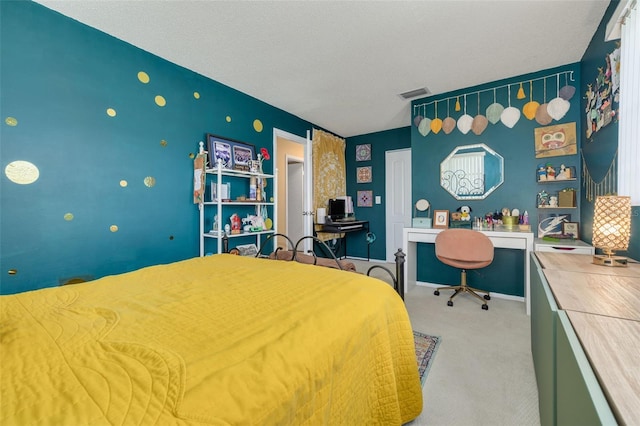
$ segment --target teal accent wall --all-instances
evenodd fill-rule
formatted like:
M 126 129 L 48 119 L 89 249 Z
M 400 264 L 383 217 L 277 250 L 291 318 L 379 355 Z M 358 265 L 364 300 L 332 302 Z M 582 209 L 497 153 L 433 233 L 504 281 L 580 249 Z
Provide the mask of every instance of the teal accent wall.
M 448 135 L 441 131 L 437 134 L 431 132 L 424 137 L 420 134 L 416 125 L 411 126 L 412 168 L 412 194 L 413 202 L 421 198 L 429 199 L 434 210 L 448 210 L 452 212 L 464 205 L 471 206 L 473 217 L 500 210 L 504 207 L 519 209 L 521 213 L 527 212 L 534 234 L 537 230 L 538 212 L 536 205 L 537 193 L 543 189 L 550 193 L 569 186 L 579 188 L 579 182 L 553 183 L 554 187 L 538 184 L 536 174 L 537 164 L 550 163 L 557 167 L 563 164 L 580 169 L 579 154 L 544 158 L 536 158 L 534 136 L 536 128 L 545 127 L 521 114 L 520 119 L 512 129 L 499 122 L 489 125 L 479 136 L 470 131 L 465 135 L 456 128 Z M 467 94 L 466 112 L 473 117 L 479 113 L 484 115 L 487 107 L 494 102 L 494 87 L 496 101 L 506 107 L 510 105 L 521 110 L 530 99 L 530 80 L 533 87 L 533 99 L 541 104 L 556 97 L 558 87 L 556 74 L 561 73 L 560 86 L 565 86 L 565 72 L 572 73 L 574 81 L 566 81 L 578 89 L 580 78 L 580 64 L 569 64 L 564 66 L 513 77 L 418 100 L 412 101 L 412 122 L 415 115 L 425 115 L 423 104 L 438 100 L 437 118 L 443 119 L 449 115 L 457 121 L 465 112 L 465 94 Z M 483 143 L 504 157 L 504 183 L 484 200 L 458 201 L 439 185 L 440 164 L 455 147 Z M 497 250 L 493 264 L 483 272 L 482 287 L 491 291 L 524 297 L 524 272 L 522 268 L 522 253 L 509 250 Z M 418 273 L 418 281 L 442 284 L 458 283 L 460 275 L 452 272 L 445 273 L 446 268 L 436 259 L 432 248 L 419 247 L 418 254 L 420 258 Z M 576 138 L 581 129 L 580 96 L 577 92 L 570 101 L 570 109 L 561 120 L 551 122 L 548 126 L 576 122 Z M 426 116 L 432 119 L 436 117 L 435 103 L 426 106 Z M 572 219 L 579 220 L 579 208 L 552 212 L 572 214 Z M 516 99 L 520 81 L 524 83 L 525 99 Z M 461 110 L 456 112 L 454 107 L 456 99 L 460 100 Z M 469 274 L 469 285 L 474 286 L 473 274 Z M 481 101 L 478 111 L 478 95 Z M 450 98 L 448 110 L 446 100 Z M 508 85 L 511 89 L 510 99 Z
M 1 151 L 0 292 L 5 294 L 58 285 L 72 278 L 90 279 L 133 270 L 150 265 L 177 261 L 198 255 L 198 211 L 192 197 L 193 157 L 206 132 L 272 149 L 274 127 L 303 137 L 311 124 L 249 96 L 169 62 L 30 1 L 1 1 L 0 6 L 0 38 L 2 42 L 0 125 Z M 30 161 L 39 169 L 39 179 L 30 185 L 15 184 L 4 175 L 6 166 L 16 160 Z M 142 70 L 150 77 L 145 85 L 137 77 Z M 156 186 L 147 187 L 144 183 L 145 177 L 154 177 Z M 167 101 L 165 106 L 157 105 L 154 98 L 159 95 Z M 267 174 L 273 171 L 272 160 L 264 164 Z M 251 240 L 233 239 L 233 243 L 244 244 Z M 107 115 L 107 108 L 115 109 L 115 117 Z M 111 225 L 118 226 L 118 232 L 110 232 Z M 73 215 L 73 220 L 64 220 L 68 212 Z M 253 126 L 258 119 L 263 128 Z
M 354 211 L 356 218 L 370 221 L 370 231 L 375 234 L 376 239 L 370 246 L 370 255 L 372 259 L 386 260 L 385 187 L 385 152 L 391 150 L 406 149 L 411 147 L 411 136 L 409 127 L 395 129 L 347 138 L 346 143 L 347 194 L 352 197 L 354 205 Z M 348 256 L 367 258 L 367 246 L 365 233 L 354 233 L 347 236 L 348 240 L 347 244 Z M 370 144 L 372 152 L 371 161 L 356 161 L 355 149 L 357 145 Z M 374 202 L 372 207 L 357 207 L 357 191 L 372 191 Z M 372 166 L 372 183 L 357 183 L 356 168 Z M 375 204 L 375 196 L 381 196 L 382 204 Z
M 584 158 L 586 166 L 594 181 L 599 182 L 604 178 L 615 156 L 618 146 L 618 121 L 617 116 L 612 122 L 587 138 L 586 132 L 582 132 Z M 595 83 L 599 73 L 598 68 L 606 68 L 606 58 L 620 45 L 620 40 L 605 42 L 605 35 L 606 25 L 618 5 L 617 1 L 610 4 L 581 61 L 581 71 L 583 78 L 579 92 L 585 94 L 590 86 L 595 89 Z M 627 256 L 640 261 L 640 206 L 632 207 L 631 239 L 629 248 L 627 252 L 618 252 L 619 255 Z M 594 200 L 590 201 L 585 198 L 586 193 L 582 192 L 582 203 L 581 220 L 583 239 L 592 242 L 593 233 L 592 228 L 593 224 Z M 587 102 L 584 98 L 581 103 L 581 111 L 585 111 L 587 107 Z M 618 109 L 618 104 L 614 102 L 614 108 Z M 587 117 L 583 115 L 585 122 Z

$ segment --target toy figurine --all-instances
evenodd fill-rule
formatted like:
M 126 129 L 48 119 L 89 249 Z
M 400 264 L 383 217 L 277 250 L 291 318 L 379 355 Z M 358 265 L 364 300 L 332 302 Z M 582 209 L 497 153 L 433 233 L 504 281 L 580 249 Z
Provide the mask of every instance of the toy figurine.
M 537 172 L 538 180 L 539 181 L 545 181 L 547 180 L 547 176 L 546 169 L 544 164 L 540 164 L 539 163 Z
M 239 216 L 235 213 L 233 214 L 232 214 L 230 218 L 231 226 L 231 234 L 237 234 L 241 233 L 241 220 Z
M 546 172 L 547 178 L 547 180 L 555 180 L 556 175 L 556 171 L 555 170 L 551 164 L 547 164 Z
M 549 195 L 546 191 L 542 190 L 542 191 L 538 193 L 538 207 L 546 207 L 548 204 Z
M 549 199 L 549 207 L 558 207 L 558 197 L 556 196 L 550 196 Z

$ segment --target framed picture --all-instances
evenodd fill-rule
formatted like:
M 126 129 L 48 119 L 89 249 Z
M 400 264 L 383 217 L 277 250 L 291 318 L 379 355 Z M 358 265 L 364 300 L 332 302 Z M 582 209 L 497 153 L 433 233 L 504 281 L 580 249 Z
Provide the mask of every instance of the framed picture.
M 565 235 L 571 235 L 574 239 L 578 239 L 580 238 L 579 233 L 579 223 L 577 222 L 563 222 L 562 225 L 562 234 Z
M 356 161 L 367 161 L 371 160 L 371 144 L 362 144 L 356 146 Z
M 207 146 L 209 154 L 209 164 L 208 168 L 216 168 L 219 161 L 223 169 L 249 171 L 255 155 L 255 146 L 253 145 L 221 137 L 211 134 L 207 134 Z
M 368 166 L 364 167 L 357 167 L 357 183 L 371 183 L 372 181 L 372 166 Z
M 357 191 L 357 206 L 360 207 L 372 207 L 373 205 L 373 191 L 368 190 L 366 191 Z
M 535 158 L 542 158 L 577 154 L 576 122 L 568 123 L 538 128 L 534 129 L 535 153 Z
M 447 210 L 434 210 L 434 215 L 433 228 L 448 228 L 449 222 L 449 211 Z

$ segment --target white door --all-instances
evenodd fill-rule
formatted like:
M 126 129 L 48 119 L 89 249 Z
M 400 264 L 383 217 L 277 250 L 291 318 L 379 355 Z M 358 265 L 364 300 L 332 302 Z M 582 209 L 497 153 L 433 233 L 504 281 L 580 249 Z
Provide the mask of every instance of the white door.
M 286 179 L 287 185 L 286 203 L 287 215 L 287 235 L 294 243 L 304 236 L 303 205 L 304 200 L 303 196 L 304 166 L 303 160 L 293 157 L 287 157 L 287 175 Z
M 385 203 L 386 221 L 386 258 L 387 262 L 395 262 L 394 254 L 403 247 L 403 228 L 411 225 L 412 210 L 411 193 L 411 149 L 386 151 L 385 156 L 385 176 L 386 184 L 385 193 L 386 199 Z

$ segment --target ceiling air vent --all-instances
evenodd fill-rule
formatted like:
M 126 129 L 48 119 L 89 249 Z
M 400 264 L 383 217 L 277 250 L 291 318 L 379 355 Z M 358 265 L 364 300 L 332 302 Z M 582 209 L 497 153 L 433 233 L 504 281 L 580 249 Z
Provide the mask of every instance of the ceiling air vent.
M 399 94 L 399 96 L 406 100 L 412 99 L 418 97 L 422 97 L 431 94 L 430 90 L 427 87 L 416 89 Z

